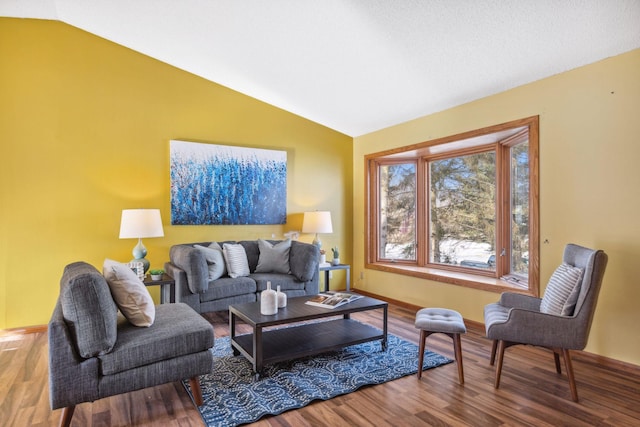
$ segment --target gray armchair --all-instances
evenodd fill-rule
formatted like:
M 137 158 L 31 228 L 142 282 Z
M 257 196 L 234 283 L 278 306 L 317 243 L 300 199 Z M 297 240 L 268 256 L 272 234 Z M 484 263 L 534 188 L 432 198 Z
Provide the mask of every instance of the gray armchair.
M 63 408 L 60 425 L 69 426 L 76 404 L 161 384 L 189 378 L 196 404 L 202 405 L 198 376 L 212 371 L 213 355 L 209 350 L 214 344 L 214 333 L 211 325 L 186 304 L 164 304 L 156 306 L 154 323 L 149 327 L 136 327 L 124 319 L 118 319 L 116 306 L 105 278 L 91 265 L 81 262 L 66 265 L 60 284 L 60 295 L 48 326 L 49 342 L 49 376 L 50 404 L 52 409 Z
M 494 365 L 496 354 L 497 358 L 495 388 L 499 387 L 505 349 L 510 346 L 524 344 L 545 347 L 553 350 L 557 373 L 561 375 L 560 354 L 562 352 L 573 401 L 577 402 L 578 398 L 569 350 L 582 350 L 586 346 L 599 292 L 607 262 L 607 255 L 601 250 L 593 250 L 569 243 L 564 250 L 563 262 L 571 266 L 583 269 L 582 276 L 575 289 L 576 301 L 573 311 L 564 315 L 551 314 L 540 310 L 543 299 L 515 293 L 503 293 L 499 302 L 487 305 L 484 310 L 486 336 L 493 341 L 490 364 Z M 546 292 L 550 292 L 548 286 Z

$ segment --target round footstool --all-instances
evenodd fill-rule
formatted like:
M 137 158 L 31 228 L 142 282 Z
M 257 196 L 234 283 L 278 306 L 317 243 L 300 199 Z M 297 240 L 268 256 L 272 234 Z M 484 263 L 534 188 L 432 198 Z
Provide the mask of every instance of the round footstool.
M 458 367 L 459 383 L 464 385 L 464 378 L 461 348 L 460 334 L 466 333 L 466 328 L 462 316 L 457 312 L 453 310 L 441 308 L 423 308 L 416 313 L 415 327 L 421 330 L 420 336 L 419 357 L 417 377 L 421 379 L 426 337 L 434 333 L 442 333 L 452 338 L 454 346 L 455 358 Z

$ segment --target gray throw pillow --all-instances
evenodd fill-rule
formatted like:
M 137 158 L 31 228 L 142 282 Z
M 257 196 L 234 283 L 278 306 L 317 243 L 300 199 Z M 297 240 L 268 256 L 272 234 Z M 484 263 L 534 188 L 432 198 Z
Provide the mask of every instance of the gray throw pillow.
M 289 239 L 278 243 L 274 245 L 267 241 L 259 238 L 258 245 L 260 254 L 257 266 L 255 270 L 256 273 L 277 273 L 290 274 L 289 254 L 291 246 L 291 240 Z
M 244 247 L 240 244 L 223 243 L 223 252 L 226 265 L 229 276 L 233 278 L 248 276 L 250 273 L 247 256 Z
M 551 277 L 548 284 L 541 302 L 540 309 L 542 313 L 565 316 L 572 316 L 579 295 L 580 285 L 583 273 L 583 269 L 572 266 L 566 263 L 562 263 L 554 272 Z
M 202 252 L 206 259 L 209 276 L 209 281 L 215 280 L 225 275 L 226 275 L 226 267 L 222 248 L 220 246 L 217 242 L 213 242 L 207 247 L 199 245 L 194 245 L 195 248 Z

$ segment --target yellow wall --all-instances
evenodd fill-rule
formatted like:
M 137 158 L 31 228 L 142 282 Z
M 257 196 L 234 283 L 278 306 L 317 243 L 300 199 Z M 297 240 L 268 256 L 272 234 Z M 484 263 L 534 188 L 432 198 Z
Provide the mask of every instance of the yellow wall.
M 145 240 L 152 266 L 163 266 L 172 243 L 224 239 L 252 239 L 301 229 L 301 212 L 318 209 L 333 211 L 334 233 L 322 236 L 325 247 L 336 245 L 342 249 L 344 262 L 351 262 L 351 187 L 352 141 L 350 137 L 162 63 L 128 49 L 59 22 L 0 18 L 0 329 L 47 324 L 57 297 L 61 270 L 67 263 L 83 259 L 100 268 L 105 257 L 128 262 L 135 240 L 118 240 L 120 213 L 123 208 L 152 207 L 161 209 L 166 237 Z M 170 226 L 169 142 L 174 139 L 283 150 L 288 152 L 288 218 L 285 226 Z M 331 287 L 340 287 L 344 277 L 336 275 Z M 310 242 L 314 236 L 302 235 L 301 240 Z
M 364 270 L 364 245 L 362 231 L 364 227 L 364 158 L 366 154 L 446 136 L 534 115 L 540 115 L 540 170 L 541 240 L 550 242 L 541 246 L 541 290 L 560 261 L 565 244 L 571 242 L 602 249 L 610 256 L 587 350 L 593 353 L 640 365 L 640 343 L 635 325 L 640 324 L 640 233 L 638 225 L 640 174 L 640 49 L 445 111 L 354 139 L 354 275 L 357 288 L 420 306 L 443 306 L 459 310 L 465 318 L 483 323 L 483 306 L 497 300 L 497 294 L 377 271 Z

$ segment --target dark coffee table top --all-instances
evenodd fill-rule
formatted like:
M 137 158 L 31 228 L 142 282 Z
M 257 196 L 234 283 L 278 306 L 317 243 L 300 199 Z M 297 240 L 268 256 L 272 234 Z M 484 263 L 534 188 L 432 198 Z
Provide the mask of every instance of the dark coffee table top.
M 256 302 L 240 304 L 230 306 L 230 311 L 251 325 L 263 327 L 297 322 L 333 316 L 342 316 L 361 311 L 365 311 L 385 307 L 389 303 L 365 296 L 359 299 L 333 309 L 326 308 L 305 304 L 312 296 L 289 298 L 286 307 L 280 308 L 276 314 L 272 315 L 262 315 L 260 312 L 260 301 Z

